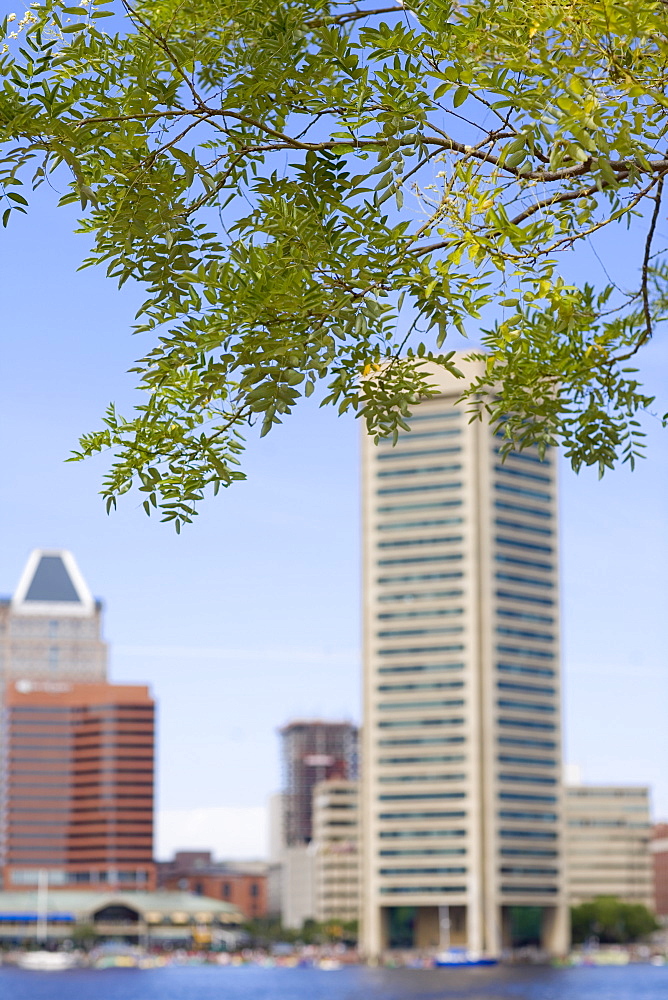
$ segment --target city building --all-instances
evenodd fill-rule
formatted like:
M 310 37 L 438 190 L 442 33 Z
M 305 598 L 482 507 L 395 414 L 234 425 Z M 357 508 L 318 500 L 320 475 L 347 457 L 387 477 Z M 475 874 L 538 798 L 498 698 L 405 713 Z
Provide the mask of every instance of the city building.
M 280 799 L 283 823 L 282 853 L 280 867 L 280 880 L 275 872 L 271 882 L 280 887 L 282 923 L 289 929 L 300 929 L 305 920 L 316 919 L 316 848 L 313 839 L 313 791 L 318 782 L 333 779 L 356 779 L 358 769 L 358 730 L 352 723 L 315 720 L 297 720 L 280 729 L 283 785 Z
M 24 679 L 7 682 L 4 694 L 4 718 L 1 740 L 4 765 L 2 776 L 3 823 L 0 832 L 0 861 L 5 889 L 35 887 L 44 872 L 50 887 L 150 889 L 155 885 L 153 857 L 154 704 L 146 687 L 97 683 L 70 683 L 66 681 Z
M 565 837 L 569 903 L 575 905 L 603 896 L 614 896 L 626 902 L 641 903 L 653 910 L 654 904 L 652 861 L 650 850 L 650 792 L 645 786 L 574 785 L 565 788 L 566 833 Z
M 158 888 L 187 891 L 196 895 L 222 900 L 236 908 L 248 920 L 261 918 L 267 915 L 267 873 L 269 866 L 264 862 L 215 862 L 210 851 L 178 851 L 170 861 L 156 863 Z
M 668 918 L 668 823 L 659 823 L 653 827 L 651 837 L 650 848 L 652 859 L 655 913 L 662 918 Z
M 21 892 L 0 891 L 0 943 L 6 946 L 18 943 L 48 943 L 51 947 L 80 934 L 96 942 L 110 940 L 150 946 L 210 947 L 236 946 L 243 917 L 237 909 L 222 901 L 194 896 L 184 892 L 120 892 L 61 889 L 56 893 L 46 893 L 34 889 Z
M 556 456 L 549 450 L 542 459 L 535 448 L 501 457 L 501 442 L 484 419 L 471 419 L 467 404 L 457 404 L 463 387 L 484 370 L 484 363 L 459 360 L 466 378 L 458 379 L 432 364 L 433 383 L 441 393 L 417 405 L 395 444 L 363 435 L 364 691 L 362 758 L 363 903 L 362 946 L 369 959 L 399 945 L 433 949 L 456 945 L 495 955 L 513 943 L 514 915 L 520 907 L 540 911 L 540 944 L 550 953 L 565 953 L 570 942 L 563 859 Z
M 331 779 L 315 785 L 313 795 L 313 827 L 315 851 L 315 919 L 319 922 L 340 921 L 345 922 L 358 921 L 360 912 L 359 807 L 359 782 L 340 779 Z
M 313 789 L 318 782 L 332 778 L 355 779 L 357 774 L 358 730 L 351 722 L 329 722 L 317 720 L 291 722 L 280 730 L 283 777 L 282 798 L 285 846 L 290 847 L 309 843 L 312 838 L 312 811 Z
M 64 550 L 36 550 L 31 553 L 12 598 L 0 599 L 0 674 L 4 683 L 13 680 L 62 680 L 72 682 L 101 682 L 107 679 L 107 647 L 101 636 L 102 603 L 93 599 L 71 553 Z

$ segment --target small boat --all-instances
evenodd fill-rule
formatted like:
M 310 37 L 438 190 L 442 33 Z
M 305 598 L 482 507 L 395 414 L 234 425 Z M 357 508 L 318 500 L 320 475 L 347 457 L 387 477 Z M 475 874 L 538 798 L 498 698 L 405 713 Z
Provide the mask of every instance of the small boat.
M 434 967 L 440 968 L 451 967 L 461 968 L 462 967 L 471 967 L 494 966 L 498 964 L 498 959 L 481 955 L 479 953 L 462 949 L 451 948 L 447 951 L 442 952 L 435 957 L 434 962 Z
M 48 972 L 65 971 L 74 968 L 78 963 L 78 956 L 64 952 L 52 952 L 42 950 L 23 952 L 17 959 L 17 965 L 23 969 L 33 971 Z

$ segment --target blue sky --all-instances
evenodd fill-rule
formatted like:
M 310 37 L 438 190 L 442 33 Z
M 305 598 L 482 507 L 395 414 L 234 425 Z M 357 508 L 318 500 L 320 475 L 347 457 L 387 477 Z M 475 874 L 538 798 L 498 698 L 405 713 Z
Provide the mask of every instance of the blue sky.
M 145 346 L 129 333 L 139 296 L 132 287 L 119 293 L 101 272 L 75 270 L 86 249 L 83 238 L 71 235 L 73 215 L 53 209 L 43 188 L 31 213 L 0 233 L 3 282 L 0 447 L 2 458 L 0 592 L 11 593 L 32 546 L 67 547 L 73 551 L 93 592 L 106 601 L 113 680 L 150 682 L 160 705 L 159 760 L 160 854 L 175 846 L 210 846 L 234 856 L 263 849 L 265 799 L 280 783 L 276 728 L 294 716 L 359 717 L 359 569 L 358 424 L 308 402 L 285 425 L 249 445 L 245 463 L 249 478 L 205 505 L 197 522 L 177 537 L 171 528 L 147 517 L 133 499 L 108 517 L 97 494 L 104 458 L 81 465 L 63 464 L 80 431 L 93 429 L 109 400 L 128 410 L 132 397 L 132 378 L 124 373 Z M 665 720 L 668 701 L 667 528 L 668 434 L 649 418 L 648 457 L 633 474 L 623 468 L 599 482 L 591 471 L 576 477 L 564 466 L 561 479 L 562 578 L 567 760 L 582 765 L 584 780 L 652 783 L 657 817 L 668 817 L 668 728 Z M 666 397 L 668 352 L 663 331 L 641 357 L 647 386 Z M 627 263 L 620 256 L 614 264 L 623 275 Z

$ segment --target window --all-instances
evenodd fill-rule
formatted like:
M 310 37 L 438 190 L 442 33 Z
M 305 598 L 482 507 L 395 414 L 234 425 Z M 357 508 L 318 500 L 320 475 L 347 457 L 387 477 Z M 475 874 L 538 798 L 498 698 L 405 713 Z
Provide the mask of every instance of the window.
M 221 894 L 223 899 L 229 899 L 231 895 L 231 884 L 228 882 L 223 882 L 221 889 Z
M 522 684 L 504 681 L 497 681 L 497 688 L 503 690 L 532 694 L 555 695 L 555 688 L 536 685 L 526 684 Z
M 452 473 L 461 470 L 461 463 L 452 463 L 454 464 L 435 466 L 427 466 L 412 468 L 384 469 L 377 472 L 377 478 L 393 478 L 420 475 L 436 475 Z
M 535 525 L 524 522 L 512 521 L 502 518 L 495 518 L 495 524 L 499 527 L 512 529 L 524 532 L 529 532 L 533 534 L 539 534 L 545 536 L 552 536 L 554 532 L 552 528 L 541 525 Z
M 463 680 L 456 680 L 454 681 L 441 681 L 418 683 L 394 684 L 386 684 L 378 685 L 377 689 L 378 693 L 394 692 L 398 693 L 429 690 L 460 689 L 464 686 Z
M 408 838 L 421 839 L 457 838 L 466 836 L 466 830 L 462 829 L 440 830 L 402 830 L 380 831 L 379 835 L 380 839 L 404 839 Z
M 543 553 L 550 555 L 554 551 L 552 546 L 542 545 L 537 543 L 520 540 L 506 538 L 501 536 L 496 536 L 495 540 L 498 545 L 510 547 L 521 548 L 521 549 Z
M 380 892 L 385 895 L 418 894 L 451 894 L 455 893 L 462 894 L 466 892 L 466 886 L 439 886 L 430 885 L 428 886 L 412 886 L 390 887 L 381 887 Z
M 443 591 L 421 591 L 409 593 L 387 594 L 380 595 L 378 600 L 382 602 L 394 602 L 420 600 L 430 600 L 454 598 L 462 596 L 463 591 L 459 589 Z
M 454 409 L 446 409 L 448 410 L 427 412 L 415 414 L 405 418 L 405 422 L 409 425 L 426 421 L 437 420 L 446 420 L 459 419 L 462 412 Z M 410 432 L 412 437 L 412 432 Z
M 557 745 L 553 740 L 545 740 L 500 736 L 498 740 L 499 745 L 506 746 L 518 746 L 531 748 L 535 748 L 543 750 L 555 750 Z
M 425 484 L 410 486 L 386 488 L 379 489 L 375 492 L 378 496 L 403 494 L 433 491 L 439 491 L 451 489 L 458 489 L 462 486 L 461 482 L 452 482 L 450 483 L 445 483 Z
M 450 447 L 439 447 L 428 449 L 403 451 L 399 449 L 388 450 L 377 453 L 376 457 L 378 461 L 393 459 L 415 458 L 428 456 L 452 454 L 461 452 L 461 446 L 452 446 Z
M 555 602 L 552 598 L 530 594 L 531 595 L 503 590 L 496 590 L 496 598 L 535 604 L 539 604 L 543 606 L 553 606 Z
M 526 621 L 539 622 L 549 624 L 554 624 L 555 619 L 550 615 L 535 613 L 524 611 L 519 611 L 506 608 L 497 608 L 497 616 L 500 617 L 516 619 Z
M 426 545 L 434 545 L 455 542 L 462 542 L 463 539 L 461 535 L 448 535 L 428 538 L 418 538 L 391 540 L 383 540 L 378 543 L 378 548 L 391 548 Z
M 413 793 L 382 794 L 378 796 L 378 801 L 383 802 L 408 801 L 429 801 L 462 799 L 466 797 L 466 793 L 459 790 L 458 792 L 426 793 L 419 792 Z
M 432 439 L 440 437 L 457 436 L 461 433 L 460 428 L 446 428 L 430 431 L 411 431 L 407 433 L 399 433 L 397 442 L 397 446 L 393 444 L 392 438 L 387 438 L 381 439 L 378 443 L 378 447 L 384 450 L 388 450 L 398 446 L 400 447 L 405 444 L 409 444 L 416 440 Z
M 381 566 L 410 565 L 428 563 L 439 563 L 449 561 L 460 561 L 463 557 L 461 553 L 449 553 L 447 554 L 425 556 L 413 556 L 401 558 L 378 559 L 376 565 Z
M 557 822 L 557 813 L 519 812 L 504 810 L 500 810 L 499 815 L 500 819 L 540 822 Z
M 541 508 L 529 507 L 496 499 L 494 505 L 496 509 L 531 515 L 532 516 L 547 519 L 551 518 L 551 513 L 549 509 Z
M 551 476 L 524 469 L 517 469 L 505 464 L 498 464 L 493 468 L 497 474 L 529 480 L 543 484 L 550 485 L 552 481 Z
M 384 857 L 416 857 L 439 856 L 460 856 L 467 853 L 466 848 L 461 847 L 447 848 L 431 848 L 421 847 L 419 848 L 395 849 L 379 850 L 379 856 Z
M 552 499 L 551 494 L 536 490 L 528 489 L 503 483 L 495 483 L 495 491 L 512 494 L 518 496 L 527 497 L 548 502 Z
M 509 764 L 514 764 L 534 766 L 541 766 L 556 767 L 556 761 L 551 759 L 529 757 L 501 754 L 496 758 L 500 763 Z
M 549 468 L 551 463 L 542 458 L 536 453 L 529 451 L 518 452 L 514 451 L 510 451 L 506 453 L 505 458 L 520 461 L 528 462 L 541 465 L 545 467 Z M 501 455 L 503 450 L 499 447 L 495 447 L 494 450 L 495 454 Z
M 500 855 L 504 857 L 535 857 L 554 858 L 558 857 L 558 851 L 554 849 L 546 849 L 534 848 L 522 846 L 521 848 L 509 848 L 505 847 L 500 850 Z
M 496 651 L 506 654 L 528 658 L 549 659 L 554 659 L 556 655 L 552 652 L 543 650 L 535 650 L 523 647 L 513 647 L 499 644 Z
M 461 571 L 449 571 L 451 572 L 428 574 L 407 575 L 397 576 L 381 577 L 376 580 L 378 584 L 408 583 L 440 580 L 460 578 L 464 576 Z
M 556 727 L 554 723 L 548 722 L 541 722 L 533 720 L 524 720 L 500 718 L 497 721 L 499 726 L 516 728 L 521 729 L 529 729 L 547 731 L 554 731 Z
M 454 867 L 423 867 L 401 868 L 379 868 L 379 875 L 384 876 L 413 876 L 417 875 L 421 876 L 440 875 L 456 875 L 465 874 L 467 870 L 466 867 L 460 866 Z
M 379 531 L 403 530 L 417 528 L 425 528 L 461 524 L 464 518 L 458 517 L 449 518 L 415 521 L 394 522 L 379 524 L 377 527 Z
M 501 887 L 502 892 L 507 893 L 518 893 L 523 895 L 529 893 L 539 895 L 552 895 L 558 893 L 558 887 L 554 886 L 550 886 L 508 885 L 502 884 Z
M 451 645 L 415 647 L 395 648 L 380 649 L 377 651 L 379 656 L 394 655 L 399 655 L 403 656 L 412 655 L 422 655 L 436 653 L 442 653 L 461 652 L 464 648 L 463 644 L 449 644 Z
M 437 672 L 463 669 L 463 664 L 459 663 L 445 664 L 437 663 L 435 664 L 416 664 L 397 666 L 381 666 L 378 671 L 379 674 L 397 674 L 416 673 Z
M 523 711 L 533 711 L 555 713 L 555 705 L 532 702 L 520 702 L 502 698 L 497 701 L 498 707 L 508 709 Z
M 377 514 L 390 514 L 407 511 L 428 510 L 438 510 L 448 508 L 459 507 L 463 502 L 459 499 L 451 499 L 449 500 L 439 500 L 430 502 L 418 503 L 410 503 L 387 506 L 381 506 L 377 508 Z
M 411 711 L 416 710 L 426 710 L 444 707 L 450 708 L 463 706 L 465 701 L 461 698 L 453 699 L 406 702 L 382 702 L 377 705 L 378 710 L 396 711 L 405 710 Z
M 496 633 L 505 636 L 516 638 L 524 638 L 536 641 L 540 641 L 553 642 L 555 637 L 551 634 L 543 633 L 525 629 L 517 629 L 504 626 L 497 626 Z
M 376 634 L 378 639 L 395 638 L 400 638 L 431 635 L 460 634 L 464 629 L 463 625 L 452 625 L 432 628 L 392 629 L 379 630 Z
M 542 775 L 521 775 L 505 773 L 499 773 L 498 780 L 505 782 L 511 782 L 548 785 L 557 785 L 557 780 L 555 777 Z
M 377 615 L 378 620 L 424 618 L 441 617 L 459 615 L 463 614 L 463 608 L 456 608 L 441 609 L 415 610 L 407 611 L 405 610 L 393 612 L 384 612 Z
M 379 813 L 378 818 L 381 820 L 393 821 L 402 820 L 421 820 L 444 819 L 457 819 L 466 817 L 466 812 L 459 810 L 453 810 L 449 811 L 427 812 L 405 812 Z
M 453 744 L 460 744 L 465 742 L 464 736 L 452 736 L 433 738 L 419 737 L 388 739 L 379 739 L 378 744 L 379 748 L 388 747 L 431 746 Z
M 452 755 L 442 755 L 399 757 L 380 757 L 378 760 L 379 765 L 419 765 L 437 763 L 462 763 L 465 759 L 464 754 L 454 754 Z
M 531 568 L 532 569 L 544 571 L 552 571 L 553 567 L 551 563 L 546 563 L 533 560 L 522 559 L 497 553 L 495 557 L 495 562 L 511 565 Z
M 250 888 L 250 893 L 251 897 L 258 897 L 259 895 L 259 885 L 256 883 L 251 883 Z
M 380 721 L 377 726 L 384 729 L 429 726 L 444 726 L 459 725 L 463 724 L 464 719 L 462 717 L 445 719 L 440 718 L 426 719 Z
M 527 840 L 557 840 L 557 833 L 553 831 L 547 831 L 533 830 L 529 831 L 512 829 L 499 829 L 499 836 L 502 838 L 509 838 Z
M 504 792 L 499 792 L 499 799 L 503 801 L 519 801 L 547 803 L 554 803 L 557 801 L 557 797 L 553 795 L 544 795 Z
M 545 677 L 554 677 L 554 670 L 547 667 L 541 667 L 533 665 L 521 665 L 502 663 L 497 663 L 497 668 L 499 672 Z
M 526 577 L 513 574 L 509 574 L 504 572 L 497 572 L 494 577 L 498 580 L 517 583 L 533 587 L 553 588 L 554 584 L 553 581 Z

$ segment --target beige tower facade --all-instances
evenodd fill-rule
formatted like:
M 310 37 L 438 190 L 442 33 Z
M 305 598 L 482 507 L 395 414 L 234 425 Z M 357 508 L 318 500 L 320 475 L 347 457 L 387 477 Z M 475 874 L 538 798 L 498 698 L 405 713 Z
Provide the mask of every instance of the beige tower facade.
M 650 788 L 642 786 L 578 785 L 566 787 L 566 844 L 569 900 L 571 905 L 578 905 L 601 896 L 613 896 L 630 903 L 640 903 L 651 909 L 655 907 L 651 845 Z
M 494 956 L 512 944 L 511 925 L 518 907 L 540 908 L 542 945 L 551 953 L 563 953 L 569 945 L 563 852 L 557 526 L 557 481 L 554 454 L 541 461 L 535 450 L 500 458 L 500 442 L 485 421 L 471 420 L 465 406 L 457 405 L 463 382 L 435 368 L 433 380 L 442 394 L 417 406 L 396 444 L 363 438 L 364 581 L 364 671 L 362 827 L 363 875 L 362 944 L 370 959 L 393 947 L 410 946 L 432 950 L 457 945 Z M 464 368 L 469 380 L 479 369 L 475 363 Z
M 360 895 L 359 808 L 359 785 L 357 781 L 341 779 L 331 779 L 317 784 L 313 791 L 313 824 L 315 851 L 315 912 L 317 922 L 337 921 L 359 921 Z

